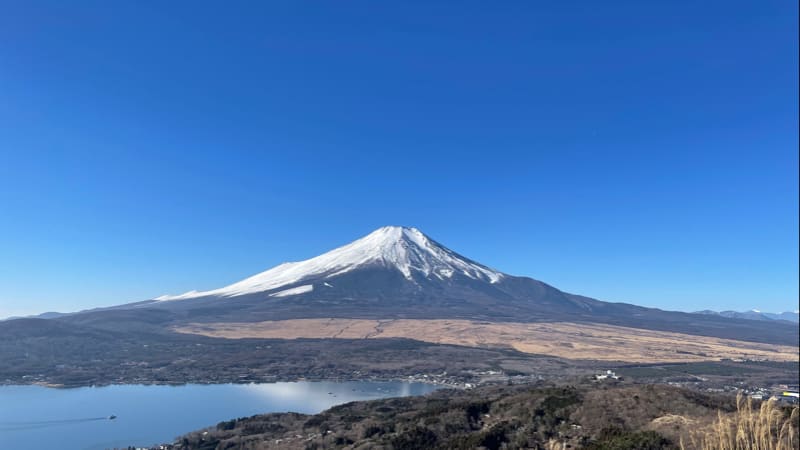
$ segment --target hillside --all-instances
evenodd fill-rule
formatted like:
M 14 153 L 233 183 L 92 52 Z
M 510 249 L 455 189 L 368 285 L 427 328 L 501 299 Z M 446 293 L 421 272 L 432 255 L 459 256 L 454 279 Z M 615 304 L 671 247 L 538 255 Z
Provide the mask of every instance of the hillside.
M 691 444 L 692 433 L 701 430 L 716 420 L 718 411 L 727 415 L 736 411 L 736 402 L 732 396 L 709 395 L 667 386 L 639 385 L 635 386 L 583 384 L 564 386 L 541 385 L 535 386 L 487 387 L 466 391 L 441 391 L 422 397 L 400 398 L 343 404 L 313 416 L 291 413 L 271 414 L 231 420 L 181 437 L 167 448 L 172 450 L 221 449 L 382 449 L 386 450 L 439 449 L 549 449 L 578 448 L 595 450 L 626 449 L 677 449 L 683 440 L 687 449 L 697 448 Z M 799 423 L 795 414 L 793 424 L 796 434 Z M 792 410 L 787 409 L 780 413 L 788 417 Z

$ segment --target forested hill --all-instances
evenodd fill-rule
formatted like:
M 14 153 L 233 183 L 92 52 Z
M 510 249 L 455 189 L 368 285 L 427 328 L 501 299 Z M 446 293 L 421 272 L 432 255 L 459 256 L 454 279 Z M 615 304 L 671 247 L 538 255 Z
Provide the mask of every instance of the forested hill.
M 577 386 L 490 386 L 464 391 L 440 391 L 421 397 L 397 398 L 344 404 L 315 415 L 288 413 L 262 415 L 226 421 L 208 429 L 190 433 L 166 448 L 173 450 L 208 449 L 384 449 L 388 450 L 435 449 L 562 449 L 566 448 L 607 449 L 677 449 L 682 439 L 690 449 L 692 439 L 699 439 L 721 411 L 724 415 L 736 413 L 736 399 L 730 396 L 713 395 L 662 385 L 604 385 L 587 383 Z M 795 412 L 793 425 L 797 436 L 797 416 Z

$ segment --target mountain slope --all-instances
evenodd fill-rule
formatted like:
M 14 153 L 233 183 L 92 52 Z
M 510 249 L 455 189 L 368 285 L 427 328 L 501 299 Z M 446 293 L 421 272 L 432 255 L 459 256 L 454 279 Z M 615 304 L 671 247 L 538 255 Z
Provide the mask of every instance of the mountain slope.
M 179 300 L 209 296 L 232 297 L 274 290 L 308 279 L 321 279 L 335 277 L 360 268 L 378 267 L 392 269 L 400 272 L 406 280 L 415 282 L 421 279 L 435 277 L 440 280 L 449 279 L 457 274 L 471 279 L 496 283 L 504 277 L 502 273 L 464 258 L 432 240 L 415 228 L 399 227 L 383 227 L 358 240 L 314 258 L 305 261 L 285 263 L 236 283 L 222 288 L 204 292 L 192 291 L 176 296 L 163 295 L 154 300 Z
M 222 288 L 206 291 L 192 291 L 178 295 L 165 295 L 152 300 L 122 307 L 127 308 L 156 308 L 191 315 L 194 320 L 265 320 L 309 317 L 422 318 L 443 317 L 474 318 L 488 320 L 546 320 L 571 318 L 590 313 L 597 308 L 608 309 L 608 304 L 588 298 L 567 294 L 542 282 L 528 278 L 510 276 L 464 257 L 443 246 L 414 228 L 398 227 L 383 227 L 352 243 L 305 261 L 286 263 Z

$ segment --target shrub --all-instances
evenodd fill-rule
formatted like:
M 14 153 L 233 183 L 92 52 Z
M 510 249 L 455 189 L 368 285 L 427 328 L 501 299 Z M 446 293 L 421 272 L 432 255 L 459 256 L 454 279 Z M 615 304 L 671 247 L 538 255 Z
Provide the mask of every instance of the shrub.
M 392 447 L 396 450 L 413 450 L 434 448 L 438 440 L 437 436 L 431 431 L 425 428 L 419 427 L 415 427 L 400 434 L 392 439 L 391 442 Z
M 487 401 L 481 401 L 479 402 L 472 402 L 467 404 L 465 410 L 466 416 L 468 421 L 477 421 L 481 415 L 489 412 L 490 403 Z
M 237 419 L 231 419 L 233 420 L 225 421 L 218 423 L 216 428 L 219 430 L 231 430 L 235 428 L 237 421 Z
M 598 440 L 586 446 L 586 450 L 658 450 L 674 448 L 671 442 L 663 436 L 653 431 L 631 431 L 618 428 L 609 428 L 602 431 Z

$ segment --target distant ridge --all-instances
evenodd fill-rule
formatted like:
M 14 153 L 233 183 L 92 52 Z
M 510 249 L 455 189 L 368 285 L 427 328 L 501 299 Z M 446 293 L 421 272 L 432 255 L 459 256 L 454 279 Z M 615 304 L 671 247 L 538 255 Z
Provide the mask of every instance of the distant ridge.
M 768 321 L 775 320 L 779 320 L 797 323 L 800 323 L 800 312 L 798 311 L 775 313 L 764 312 L 754 309 L 749 311 L 739 312 L 730 310 L 722 311 L 705 310 L 694 312 L 697 314 L 714 315 L 727 318 L 754 320 L 764 320 Z

